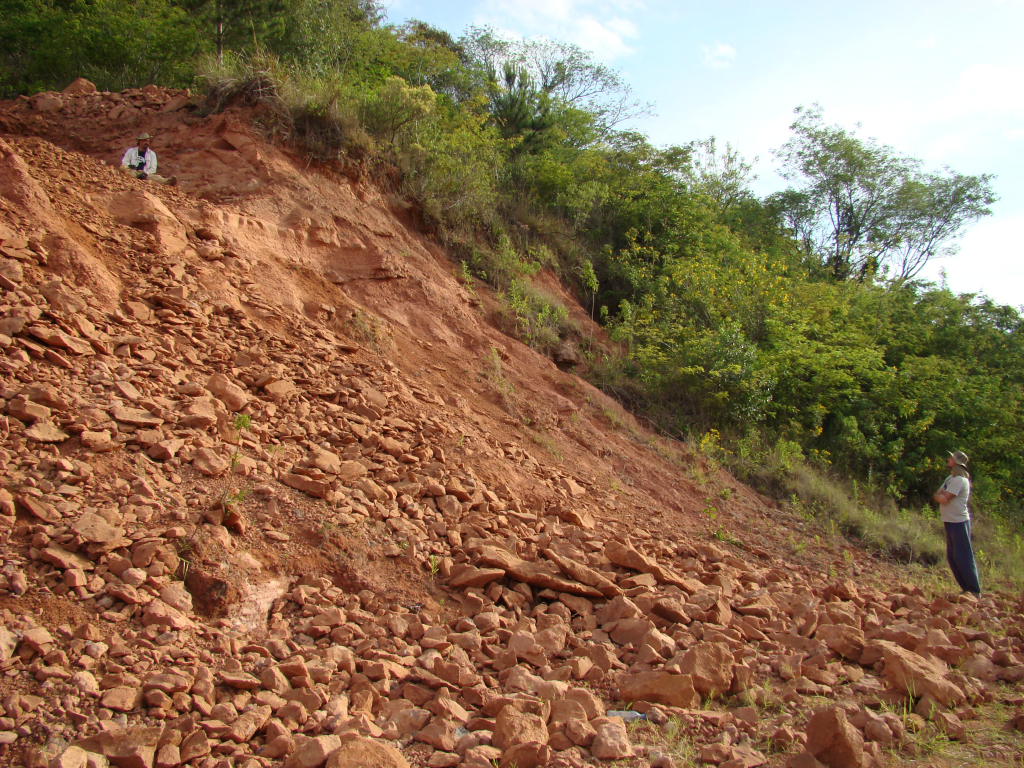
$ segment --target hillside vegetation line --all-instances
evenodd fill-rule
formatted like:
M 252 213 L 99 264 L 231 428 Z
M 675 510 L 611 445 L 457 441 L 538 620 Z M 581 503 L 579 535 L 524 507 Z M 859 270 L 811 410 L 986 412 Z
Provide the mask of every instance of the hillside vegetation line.
M 829 121 L 817 105 L 796 108 L 790 140 L 775 151 L 790 188 L 763 198 L 751 192 L 752 168 L 729 144 L 708 137 L 660 148 L 630 125 L 653 108 L 637 101 L 620 75 L 572 44 L 545 40 L 507 41 L 488 28 L 469 28 L 459 37 L 424 23 L 388 24 L 382 4 L 368 0 L 78 2 L 4 0 L 0 17 L 0 96 L 7 98 L 62 87 L 80 75 L 106 90 L 158 85 L 195 88 L 206 111 L 236 103 L 259 104 L 260 128 L 323 163 L 341 163 L 414 200 L 421 223 L 446 244 L 465 283 L 487 282 L 502 299 L 501 321 L 509 333 L 549 355 L 568 344 L 576 350 L 586 375 L 669 436 L 689 441 L 762 489 L 836 518 L 849 532 L 867 536 L 867 518 L 893 521 L 903 509 L 922 507 L 943 478 L 947 450 L 970 453 L 974 508 L 989 520 L 1002 543 L 1019 554 L 1024 470 L 1024 348 L 1020 310 L 919 278 L 929 261 L 955 254 L 959 236 L 995 202 L 994 177 L 937 169 Z M 566 308 L 531 279 L 545 268 L 555 272 L 615 342 L 601 344 L 570 321 Z M 939 554 L 935 536 L 915 549 Z

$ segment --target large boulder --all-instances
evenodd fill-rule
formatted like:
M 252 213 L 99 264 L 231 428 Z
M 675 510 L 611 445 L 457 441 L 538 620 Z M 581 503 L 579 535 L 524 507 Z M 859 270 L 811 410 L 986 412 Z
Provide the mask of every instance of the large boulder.
M 341 746 L 328 757 L 325 768 L 409 768 L 409 764 L 400 751 L 385 742 L 374 739 L 364 737 L 354 733 L 347 733 L 340 736 Z
M 533 742 L 546 743 L 548 739 L 548 731 L 544 719 L 536 715 L 521 711 L 512 704 L 507 704 L 497 716 L 492 738 L 493 745 L 505 752 L 518 745 Z
M 329 757 L 341 747 L 341 740 L 338 736 L 330 735 L 326 735 L 308 739 L 301 743 L 284 763 L 284 768 L 323 768 Z
M 693 679 L 688 675 L 675 674 L 664 671 L 648 671 L 632 674 L 624 673 L 619 675 L 617 680 L 622 700 L 628 702 L 642 701 L 684 708 L 696 707 L 700 701 L 700 696 L 695 689 Z
M 152 235 L 163 252 L 169 255 L 180 254 L 188 245 L 187 234 L 183 225 L 159 198 L 152 194 L 134 188 L 112 198 L 108 204 L 108 212 L 118 223 L 145 231 Z
M 847 719 L 844 710 L 832 706 L 811 716 L 806 729 L 807 741 L 806 749 L 810 754 L 830 768 L 860 768 L 863 752 L 864 741 L 860 733 Z
M 597 728 L 597 734 L 590 748 L 594 757 L 603 760 L 613 760 L 633 758 L 635 755 L 627 733 L 624 721 L 620 718 L 614 718 L 609 722 L 604 724 Z
M 228 411 L 235 412 L 242 410 L 249 402 L 249 395 L 245 390 L 226 376 L 218 373 L 211 376 L 206 383 L 206 389 L 223 403 Z
M 846 658 L 855 661 L 859 659 L 864 650 L 865 638 L 863 631 L 858 628 L 843 624 L 826 624 L 818 627 L 815 638 L 823 642 L 832 650 Z
M 695 690 L 703 696 L 717 696 L 728 692 L 732 685 L 734 660 L 728 644 L 702 642 L 689 649 L 676 663 L 680 672 L 691 677 Z
M 946 707 L 954 707 L 966 702 L 966 696 L 962 690 L 945 678 L 949 670 L 943 662 L 933 659 L 927 659 L 894 643 L 881 641 L 886 678 L 890 686 L 894 689 L 914 697 L 918 697 L 929 694 Z

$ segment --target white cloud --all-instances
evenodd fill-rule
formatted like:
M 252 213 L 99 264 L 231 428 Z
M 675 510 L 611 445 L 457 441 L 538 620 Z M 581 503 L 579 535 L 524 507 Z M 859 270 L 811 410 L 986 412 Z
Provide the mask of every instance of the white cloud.
M 942 158 L 951 156 L 969 146 L 971 137 L 969 134 L 962 132 L 957 132 L 944 135 L 935 140 L 923 151 L 926 158 Z
M 733 46 L 717 40 L 713 45 L 702 45 L 700 49 L 704 52 L 703 66 L 713 69 L 720 69 L 727 68 L 735 58 L 737 52 Z
M 958 293 L 984 293 L 998 303 L 1019 307 L 1024 305 L 1024 248 L 1020 243 L 1019 233 L 1024 225 L 1024 216 L 1003 213 L 982 220 L 969 229 L 960 242 L 960 252 L 953 258 L 930 262 L 923 276 L 937 281 L 939 269 L 946 269 L 950 289 Z
M 982 64 L 976 64 L 970 66 L 962 72 L 957 81 L 957 86 L 951 95 L 952 106 L 959 112 L 1003 115 L 1007 114 L 1024 113 L 1024 68 L 1015 66 L 1001 66 Z
M 1024 127 L 1020 127 L 1012 129 L 1008 129 L 1003 132 L 1004 137 L 1009 140 L 1016 140 L 1024 138 Z
M 628 42 L 639 37 L 637 26 L 622 14 L 644 8 L 643 4 L 637 0 L 484 0 L 476 15 L 476 23 L 492 25 L 501 31 L 515 36 L 530 37 L 541 36 L 558 40 L 566 40 L 594 53 L 597 58 L 609 61 L 628 55 L 634 50 Z

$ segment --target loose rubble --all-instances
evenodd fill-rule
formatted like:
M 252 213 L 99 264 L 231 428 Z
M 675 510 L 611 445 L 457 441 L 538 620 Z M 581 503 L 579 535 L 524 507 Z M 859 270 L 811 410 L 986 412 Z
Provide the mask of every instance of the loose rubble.
M 975 708 L 995 700 L 1018 708 L 1006 727 L 1023 731 L 1024 621 L 1017 597 L 930 599 L 915 585 L 867 586 L 710 541 L 701 531 L 656 537 L 630 527 L 592 493 L 593 480 L 540 462 L 516 442 L 480 441 L 480 449 L 541 489 L 529 497 L 452 456 L 463 411 L 342 332 L 326 304 L 296 313 L 259 285 L 260 264 L 210 228 L 219 217 L 176 190 L 151 191 L 97 164 L 71 163 L 52 144 L 25 138 L 0 140 L 0 461 L 5 474 L 0 497 L 0 756 L 19 756 L 26 766 L 167 768 L 407 766 L 571 766 L 624 759 L 668 767 L 673 758 L 643 743 L 617 712 L 628 706 L 652 728 L 678 727 L 698 748 L 701 761 L 729 768 L 775 765 L 881 768 L 888 754 L 914 755 L 912 732 L 929 722 L 951 740 L 967 739 Z M 188 94 L 155 89 L 104 95 L 78 81 L 63 94 L 40 94 L 0 111 L 0 126 L 23 131 L 50 113 L 115 120 L 156 115 L 168 120 L 188 105 Z M 369 587 L 367 551 L 446 599 L 412 603 Z M 125 196 L 104 215 L 63 188 L 89 177 L 92 191 Z M 220 134 L 256 168 L 264 150 L 233 123 Z

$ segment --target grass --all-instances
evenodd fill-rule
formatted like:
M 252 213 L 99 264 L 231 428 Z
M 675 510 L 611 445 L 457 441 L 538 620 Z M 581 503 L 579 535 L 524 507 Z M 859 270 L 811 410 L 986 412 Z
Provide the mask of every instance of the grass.
M 484 357 L 482 373 L 483 377 L 489 381 L 503 396 L 508 397 L 512 395 L 514 391 L 514 384 L 504 375 L 503 366 L 500 354 L 496 348 L 491 347 L 489 353 Z
M 535 433 L 532 436 L 533 442 L 547 450 L 553 457 L 560 460 L 562 458 L 562 454 L 552 439 L 546 435 Z
M 631 737 L 648 745 L 652 751 L 659 751 L 668 755 L 679 768 L 695 767 L 701 765 L 699 747 L 687 731 L 684 723 L 678 718 L 670 718 L 664 726 L 660 727 L 645 721 L 636 721 L 628 725 Z
M 577 333 L 568 316 L 568 310 L 558 298 L 532 285 L 527 276 L 511 279 L 507 289 L 499 292 L 498 296 L 501 306 L 498 315 L 499 325 L 505 333 L 522 341 L 532 348 L 548 356 L 552 355 L 562 339 Z
M 752 685 L 738 695 L 742 706 L 751 706 L 756 708 L 763 719 L 766 713 L 779 714 L 784 710 L 784 703 L 779 695 L 778 691 L 768 680 L 764 680 L 760 685 Z
M 455 270 L 455 276 L 458 281 L 466 290 L 472 296 L 476 296 L 474 278 L 466 261 L 461 260 Z
M 347 318 L 346 325 L 351 336 L 360 343 L 370 348 L 380 356 L 384 356 L 393 343 L 393 331 L 381 320 L 357 309 Z
M 206 86 L 208 107 L 212 112 L 220 111 L 236 102 L 261 107 L 259 120 L 268 137 L 297 145 L 311 158 L 320 161 L 334 160 L 346 156 L 358 158 L 374 152 L 374 141 L 360 125 L 358 113 L 359 98 L 342 83 L 327 77 L 313 77 L 283 64 L 273 56 L 261 53 L 249 54 L 225 54 L 219 62 L 214 55 L 201 59 L 196 72 Z

